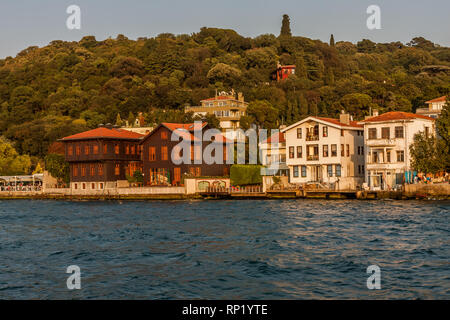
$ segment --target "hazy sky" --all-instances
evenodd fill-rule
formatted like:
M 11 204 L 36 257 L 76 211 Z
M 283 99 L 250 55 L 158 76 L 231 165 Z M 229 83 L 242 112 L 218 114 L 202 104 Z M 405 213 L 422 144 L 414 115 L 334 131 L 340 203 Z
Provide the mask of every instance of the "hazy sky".
M 450 0 L 275 0 L 99 0 L 0 0 L 0 58 L 14 56 L 20 51 L 30 46 L 43 46 L 54 40 L 78 40 L 87 35 L 94 35 L 99 40 L 123 34 L 131 39 L 154 36 L 160 33 L 168 32 L 176 34 L 198 32 L 202 26 L 226 28 L 230 28 L 245 36 L 254 36 L 266 33 L 279 34 L 282 14 L 287 13 L 291 18 L 292 34 L 327 41 L 333 32 L 337 41 L 345 40 L 355 42 L 365 38 L 378 42 L 402 41 L 407 43 L 413 36 L 421 36 L 445 46 L 450 46 Z M 73 4 L 80 6 L 82 14 L 81 30 L 70 30 L 66 29 L 67 7 Z M 366 26 L 367 17 L 366 8 L 373 4 L 380 6 L 382 30 L 368 30 Z

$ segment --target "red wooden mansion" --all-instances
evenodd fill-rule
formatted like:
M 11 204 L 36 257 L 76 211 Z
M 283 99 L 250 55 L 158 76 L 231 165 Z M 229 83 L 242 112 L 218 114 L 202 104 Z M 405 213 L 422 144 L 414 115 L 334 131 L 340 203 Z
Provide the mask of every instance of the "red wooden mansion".
M 193 159 L 202 153 L 209 144 L 220 144 L 226 160 L 226 139 L 221 135 L 216 135 L 212 141 L 198 141 L 193 129 L 198 129 L 202 134 L 210 127 L 205 123 L 200 124 L 200 128 L 196 128 L 196 124 L 186 124 L 162 123 L 151 132 L 145 135 L 113 127 L 109 125 L 66 137 L 60 140 L 65 146 L 65 157 L 70 167 L 70 173 L 71 187 L 75 189 L 83 189 L 100 190 L 114 186 L 120 181 L 125 181 L 137 171 L 143 172 L 143 185 L 148 186 L 175 186 L 183 184 L 183 177 L 192 177 L 207 176 L 216 177 L 229 175 L 229 165 L 223 164 L 206 164 L 202 157 Z M 190 155 L 192 162 L 177 164 L 173 162 L 172 153 L 180 141 L 172 141 L 171 137 L 174 132 L 190 144 Z

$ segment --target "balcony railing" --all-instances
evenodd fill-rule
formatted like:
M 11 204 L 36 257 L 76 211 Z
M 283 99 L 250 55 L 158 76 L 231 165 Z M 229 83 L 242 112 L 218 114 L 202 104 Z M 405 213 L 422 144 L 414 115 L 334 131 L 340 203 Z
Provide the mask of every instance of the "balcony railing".
M 306 137 L 306 141 L 319 141 L 319 135 L 309 135 L 307 136 Z
M 319 155 L 308 155 L 307 157 L 307 161 L 315 161 L 319 160 Z

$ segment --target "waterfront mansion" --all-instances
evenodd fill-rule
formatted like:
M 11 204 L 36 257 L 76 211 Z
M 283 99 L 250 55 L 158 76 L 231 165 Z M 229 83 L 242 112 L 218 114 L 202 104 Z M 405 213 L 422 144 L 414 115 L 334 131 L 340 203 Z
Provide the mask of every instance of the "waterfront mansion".
M 282 130 L 285 136 L 286 144 L 286 163 L 289 168 L 291 183 L 319 183 L 338 190 L 345 190 L 354 189 L 363 183 L 365 170 L 364 161 L 364 145 L 363 126 L 352 119 L 349 114 L 342 113 L 338 119 L 310 116 Z
M 414 142 L 414 137 L 417 133 L 424 132 L 428 135 L 435 134 L 435 119 L 423 115 L 403 112 L 389 112 L 379 115 L 376 113 L 360 123 L 364 125 L 365 144 L 366 174 L 365 180 L 372 190 L 391 190 L 407 181 L 412 181 L 410 146 Z

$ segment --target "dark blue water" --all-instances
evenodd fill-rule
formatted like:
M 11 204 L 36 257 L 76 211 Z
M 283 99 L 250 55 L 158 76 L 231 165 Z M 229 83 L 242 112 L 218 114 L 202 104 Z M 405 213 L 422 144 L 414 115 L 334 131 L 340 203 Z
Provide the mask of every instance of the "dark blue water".
M 0 299 L 290 299 L 353 298 L 372 299 L 390 298 L 423 299 L 450 299 L 450 202 L 354 201 L 321 201 L 315 200 L 263 201 L 248 201 L 111 202 L 4 201 L 0 201 Z M 374 263 L 381 268 L 381 290 L 373 291 L 366 288 L 366 268 Z M 78 265 L 81 269 L 81 290 L 69 291 L 66 286 L 68 265 Z

